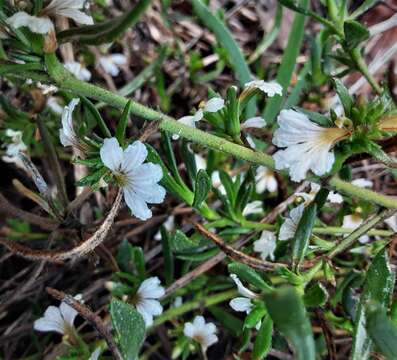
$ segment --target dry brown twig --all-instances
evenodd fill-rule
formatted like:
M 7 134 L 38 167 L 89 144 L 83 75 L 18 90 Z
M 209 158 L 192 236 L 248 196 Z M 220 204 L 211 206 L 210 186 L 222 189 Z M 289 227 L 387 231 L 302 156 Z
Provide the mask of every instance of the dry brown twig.
M 89 308 L 72 297 L 72 296 L 65 293 L 49 287 L 47 287 L 46 290 L 50 295 L 56 299 L 65 303 L 70 306 L 75 310 L 88 322 L 92 325 L 105 340 L 112 354 L 114 359 L 118 360 L 122 360 L 122 356 L 107 326 L 103 322 L 101 318 L 90 310 Z
M 76 258 L 84 256 L 92 251 L 103 242 L 110 230 L 121 205 L 122 195 L 122 191 L 120 188 L 113 205 L 107 216 L 102 224 L 92 236 L 75 247 L 68 250 L 35 250 L 20 244 L 10 241 L 4 239 L 0 239 L 0 244 L 6 247 L 15 254 L 32 260 L 45 260 L 51 262 L 58 262 L 72 258 Z

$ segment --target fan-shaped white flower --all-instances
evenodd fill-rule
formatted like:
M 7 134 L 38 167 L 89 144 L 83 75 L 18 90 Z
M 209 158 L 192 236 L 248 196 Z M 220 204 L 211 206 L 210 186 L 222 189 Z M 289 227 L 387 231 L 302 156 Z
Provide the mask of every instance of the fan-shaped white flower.
M 113 77 L 118 75 L 120 71 L 119 67 L 126 64 L 127 62 L 127 57 L 123 54 L 114 53 L 109 55 L 99 57 L 99 63 L 105 72 Z
M 270 97 L 272 97 L 276 95 L 282 96 L 283 89 L 281 85 L 274 81 L 272 82 L 266 82 L 263 80 L 255 80 L 249 82 L 245 84 L 245 88 L 256 88 L 258 89 Z
M 266 120 L 261 117 L 257 116 L 259 117 L 253 117 L 246 120 L 245 122 L 241 123 L 241 129 L 256 128 L 263 128 L 266 124 Z
M 51 111 L 58 115 L 61 115 L 63 112 L 64 107 L 59 104 L 59 100 L 57 97 L 51 96 L 47 98 L 46 106 L 48 106 L 49 107 Z
M 216 330 L 217 332 L 216 326 L 212 323 L 206 323 L 203 316 L 196 316 L 193 321 L 194 322 L 189 322 L 185 323 L 184 328 L 184 335 L 196 341 L 201 347 L 204 352 L 212 345 L 218 341 L 218 337 L 216 335 Z
M 308 117 L 304 114 L 293 110 L 282 110 L 278 118 L 279 127 L 274 133 L 273 142 L 276 146 L 287 148 L 277 151 L 273 156 L 277 170 L 288 169 L 291 179 L 298 182 L 304 179 L 310 169 L 316 175 L 321 176 L 330 171 L 335 161 L 335 157 L 332 148 L 336 142 L 341 140 L 347 136 L 349 132 L 345 129 L 336 127 L 330 128 L 324 128 L 310 121 Z
M 358 228 L 363 222 L 363 220 L 359 214 L 356 213 L 344 216 L 343 221 L 343 225 L 341 225 L 345 228 L 351 229 L 353 230 Z M 368 242 L 370 238 L 369 237 L 368 235 L 363 235 L 358 239 L 360 243 L 364 244 Z
M 64 63 L 64 67 L 70 72 L 78 79 L 84 81 L 89 81 L 91 78 L 91 72 L 84 67 L 79 62 L 71 61 L 72 62 L 68 62 Z
M 78 10 L 84 7 L 85 0 L 53 0 L 42 10 L 41 10 L 38 16 L 33 16 L 23 11 L 17 12 L 6 20 L 7 23 L 14 28 L 28 27 L 33 33 L 46 34 L 55 28 L 49 17 L 62 16 L 72 19 L 78 24 L 93 25 L 93 18 Z
M 158 204 L 163 201 L 166 193 L 164 188 L 158 184 L 163 175 L 160 165 L 152 163 L 144 163 L 148 154 L 146 147 L 142 142 L 136 141 L 124 150 L 121 148 L 116 138 L 107 138 L 104 142 L 100 150 L 100 157 L 105 166 L 111 170 L 119 186 L 123 188 L 124 198 L 133 215 L 142 220 L 148 220 L 152 215 L 152 211 L 148 208 L 147 203 Z
M 246 205 L 243 210 L 242 213 L 243 216 L 246 216 L 254 214 L 259 214 L 263 212 L 263 206 L 262 201 L 258 200 L 251 202 Z
M 285 241 L 293 238 L 295 235 L 296 230 L 303 213 L 305 207 L 303 203 L 297 207 L 291 210 L 288 217 L 281 226 L 279 231 L 279 235 L 278 239 L 281 241 Z
M 62 115 L 62 127 L 59 131 L 60 141 L 63 146 L 73 146 L 77 148 L 80 148 L 80 143 L 76 133 L 74 129 L 73 120 L 73 112 L 75 108 L 79 102 L 79 98 L 73 98 L 68 105 L 63 108 Z
M 3 161 L 8 163 L 12 163 L 19 168 L 24 169 L 25 167 L 23 163 L 19 157 L 19 153 L 27 150 L 27 147 L 22 138 L 23 134 L 20 130 L 7 129 L 5 133 L 7 137 L 11 138 L 11 143 L 7 144 L 6 147 L 5 155 L 1 156 Z
M 45 332 L 56 332 L 65 335 L 72 333 L 74 330 L 74 321 L 78 313 L 70 306 L 63 302 L 62 301 L 59 307 L 49 306 L 46 310 L 43 317 L 38 319 L 34 323 L 34 329 L 38 331 Z M 75 298 L 77 300 L 81 300 L 81 295 L 76 295 Z
M 175 219 L 174 215 L 170 215 L 163 224 L 162 224 L 167 231 L 171 231 L 174 230 L 175 226 Z M 162 239 L 161 232 L 160 230 L 155 234 L 154 239 L 158 241 Z
M 351 181 L 351 185 L 352 184 L 359 187 L 364 188 L 372 188 L 373 186 L 373 182 L 364 178 L 359 178 Z
M 273 192 L 277 191 L 278 185 L 277 180 L 273 171 L 268 168 L 264 166 L 259 166 L 256 170 L 256 174 L 255 178 L 256 184 L 256 192 L 260 194 L 267 190 L 270 192 Z
M 254 242 L 254 251 L 260 253 L 260 257 L 265 261 L 268 257 L 272 260 L 274 260 L 274 252 L 276 248 L 276 235 L 272 232 L 264 230 L 261 234 L 260 238 Z
M 137 310 L 142 316 L 145 322 L 146 327 L 150 327 L 153 323 L 154 316 L 160 315 L 163 311 L 163 307 L 157 299 L 161 298 L 165 293 L 164 288 L 160 285 L 161 283 L 158 277 L 152 277 L 147 279 L 142 282 L 132 300 L 133 304 L 135 305 Z

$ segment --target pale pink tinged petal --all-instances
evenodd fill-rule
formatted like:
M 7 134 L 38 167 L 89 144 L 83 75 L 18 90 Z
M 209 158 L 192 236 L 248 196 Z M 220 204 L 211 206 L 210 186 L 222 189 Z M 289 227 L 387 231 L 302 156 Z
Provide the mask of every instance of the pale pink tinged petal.
M 146 220 L 152 217 L 152 213 L 151 211 L 148 207 L 145 201 L 137 196 L 133 191 L 129 190 L 129 188 L 125 188 L 124 191 L 124 197 L 128 207 L 129 207 L 133 215 L 142 220 Z
M 116 138 L 112 137 L 114 138 L 109 138 L 105 139 L 103 144 L 100 150 L 100 156 L 102 161 L 106 167 L 113 171 L 118 171 L 123 161 L 123 151 L 118 142 Z
M 35 321 L 33 326 L 35 330 L 43 332 L 56 332 L 62 334 L 64 334 L 64 328 L 63 323 L 56 322 L 46 318 L 41 318 Z
M 130 145 L 124 150 L 123 155 L 123 159 L 121 167 L 123 171 L 128 172 L 132 171 L 139 166 L 143 164 L 147 157 L 148 153 L 146 146 L 140 141 L 136 141 Z

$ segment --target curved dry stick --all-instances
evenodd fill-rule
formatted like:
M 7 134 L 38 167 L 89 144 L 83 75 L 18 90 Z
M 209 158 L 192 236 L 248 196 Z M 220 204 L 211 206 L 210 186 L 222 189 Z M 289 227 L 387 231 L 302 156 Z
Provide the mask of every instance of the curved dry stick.
M 99 316 L 94 313 L 86 306 L 72 297 L 72 296 L 65 293 L 49 287 L 47 287 L 46 290 L 50 295 L 56 299 L 65 303 L 70 306 L 75 310 L 97 330 L 99 334 L 103 336 L 114 359 L 118 360 L 122 360 L 122 356 L 110 332 Z
M 15 254 L 32 260 L 44 260 L 52 262 L 60 262 L 60 261 L 83 256 L 94 250 L 99 245 L 102 243 L 109 232 L 120 207 L 122 198 L 122 190 L 120 189 L 117 195 L 114 203 L 105 220 L 95 233 L 89 238 L 75 247 L 69 250 L 35 250 L 20 244 L 8 240 L 0 239 L 0 243 L 6 247 Z

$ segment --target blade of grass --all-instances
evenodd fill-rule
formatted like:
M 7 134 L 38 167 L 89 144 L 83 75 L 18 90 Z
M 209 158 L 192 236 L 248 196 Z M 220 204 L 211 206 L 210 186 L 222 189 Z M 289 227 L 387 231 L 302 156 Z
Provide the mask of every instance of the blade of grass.
M 292 27 L 290 32 L 288 41 L 277 76 L 277 81 L 284 89 L 284 95 L 290 83 L 295 67 L 297 58 L 299 54 L 304 35 L 305 15 L 296 13 Z M 268 123 L 272 123 L 280 110 L 286 95 L 271 98 L 268 102 L 264 112 L 264 117 Z M 309 2 L 308 0 L 300 0 L 299 5 L 303 8 L 308 8 Z

